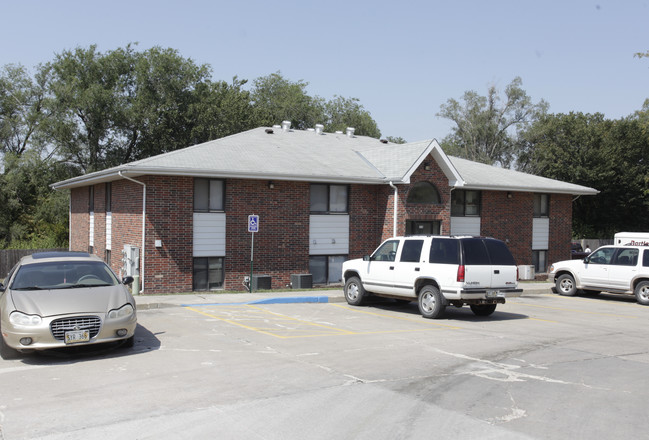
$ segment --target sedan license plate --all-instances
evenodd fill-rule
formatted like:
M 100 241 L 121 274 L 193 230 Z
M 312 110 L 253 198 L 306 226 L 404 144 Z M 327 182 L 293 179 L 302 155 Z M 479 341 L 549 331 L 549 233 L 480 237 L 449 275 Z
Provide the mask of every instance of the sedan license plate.
M 73 331 L 69 331 L 65 332 L 65 344 L 71 344 L 83 342 L 87 342 L 90 339 L 88 330 L 78 330 Z
M 504 292 L 497 290 L 487 290 L 487 295 L 486 293 L 487 298 L 500 298 L 505 297 L 505 292 Z

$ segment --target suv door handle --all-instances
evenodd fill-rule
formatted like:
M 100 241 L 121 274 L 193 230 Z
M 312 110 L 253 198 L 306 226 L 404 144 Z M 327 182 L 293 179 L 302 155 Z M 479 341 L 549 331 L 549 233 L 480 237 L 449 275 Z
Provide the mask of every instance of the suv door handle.
M 420 268 L 419 267 L 415 267 L 415 269 L 414 270 L 418 272 L 419 270 L 420 272 Z
M 494 274 L 500 274 L 500 270 L 494 270 Z
M 390 266 L 389 269 L 390 270 L 394 270 L 394 266 Z

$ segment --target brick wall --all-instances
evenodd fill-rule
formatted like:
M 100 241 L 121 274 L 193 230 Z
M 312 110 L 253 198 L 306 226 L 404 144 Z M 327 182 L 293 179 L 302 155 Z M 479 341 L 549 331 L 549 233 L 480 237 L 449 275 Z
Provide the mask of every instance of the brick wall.
M 255 236 L 254 273 L 272 276 L 272 288 L 284 288 L 290 281 L 290 274 L 309 273 L 309 183 L 276 181 L 273 188 L 264 180 L 227 179 L 225 196 L 226 224 L 225 290 L 243 290 L 242 281 L 250 272 L 251 235 L 247 230 L 248 214 L 260 215 L 260 230 Z M 144 176 L 137 179 L 147 184 L 147 212 L 144 293 L 184 292 L 192 290 L 193 252 L 193 179 L 189 177 Z M 482 191 L 482 234 L 506 241 L 519 264 L 532 264 L 532 238 L 533 194 L 514 192 L 509 199 L 506 192 Z M 349 258 L 357 258 L 372 252 L 381 241 L 393 235 L 393 189 L 387 185 L 349 185 L 350 244 Z M 126 243 L 142 248 L 142 185 L 123 179 L 112 182 L 112 250 L 111 267 L 119 274 L 121 269 L 121 251 Z M 399 197 L 397 235 L 404 235 L 407 220 L 441 221 L 442 235 L 450 232 L 450 189 L 446 178 L 434 161 L 429 160 L 430 170 L 425 170 L 423 164 L 412 176 L 411 183 L 426 181 L 435 184 L 442 202 L 435 205 L 406 203 L 410 185 L 398 185 Z M 550 241 L 549 262 L 568 258 L 571 229 L 571 195 L 552 195 L 550 199 Z M 70 246 L 72 250 L 87 251 L 89 230 L 88 201 L 88 187 L 71 189 L 71 219 Z M 95 185 L 95 254 L 103 258 L 105 250 L 105 187 L 104 183 Z M 155 248 L 155 240 L 160 240 L 162 247 Z

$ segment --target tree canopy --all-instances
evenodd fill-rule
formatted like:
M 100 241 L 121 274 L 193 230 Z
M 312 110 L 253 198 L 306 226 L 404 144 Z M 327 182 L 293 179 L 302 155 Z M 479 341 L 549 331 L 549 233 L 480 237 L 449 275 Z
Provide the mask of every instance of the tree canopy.
M 508 168 L 515 164 L 521 145 L 519 133 L 527 128 L 547 111 L 548 105 L 544 101 L 534 104 L 522 87 L 522 79 L 517 77 L 505 88 L 504 98 L 500 96 L 495 86 L 489 87 L 487 96 L 482 96 L 474 91 L 465 91 L 461 102 L 452 98 L 440 107 L 439 116 L 453 121 L 455 125 L 451 130 L 451 134 L 442 140 L 441 145 L 444 150 L 448 154 L 487 164 L 496 164 Z
M 308 82 L 287 80 L 278 72 L 252 80 L 251 88 L 247 80 L 234 77 L 230 82 L 213 80 L 211 67 L 183 57 L 175 49 L 156 47 L 142 51 L 135 50 L 134 44 L 102 53 L 94 46 L 63 51 L 48 62 L 37 66 L 33 77 L 23 66 L 7 65 L 0 70 L 0 152 L 3 158 L 0 179 L 0 200 L 4 208 L 0 215 L 0 247 L 50 243 L 62 247 L 67 239 L 67 204 L 63 202 L 68 194 L 51 191 L 49 185 L 57 181 L 219 138 L 260 126 L 271 126 L 289 119 L 297 129 L 307 129 L 321 122 L 329 132 L 355 126 L 357 135 L 381 136 L 377 124 L 356 98 L 335 97 L 329 101 L 307 93 Z

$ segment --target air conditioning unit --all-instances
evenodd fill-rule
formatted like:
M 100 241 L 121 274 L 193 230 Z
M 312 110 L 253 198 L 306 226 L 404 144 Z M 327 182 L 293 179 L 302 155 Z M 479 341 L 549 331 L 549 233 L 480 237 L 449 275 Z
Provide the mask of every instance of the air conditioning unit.
M 312 274 L 291 274 L 291 287 L 294 289 L 311 289 L 313 284 L 312 281 Z
M 519 274 L 519 279 L 522 280 L 534 280 L 535 278 L 535 269 L 533 265 L 520 265 L 518 266 Z
M 252 291 L 265 290 L 271 290 L 271 275 L 252 275 Z

